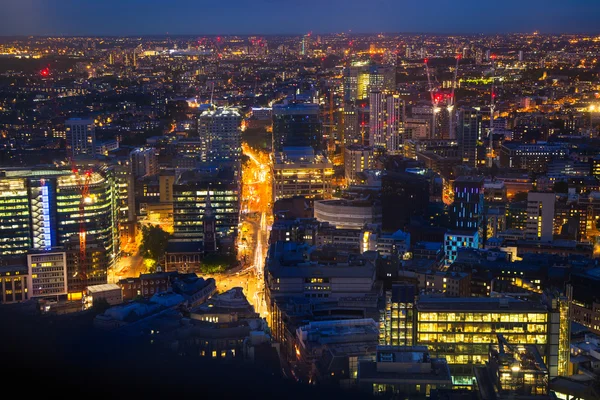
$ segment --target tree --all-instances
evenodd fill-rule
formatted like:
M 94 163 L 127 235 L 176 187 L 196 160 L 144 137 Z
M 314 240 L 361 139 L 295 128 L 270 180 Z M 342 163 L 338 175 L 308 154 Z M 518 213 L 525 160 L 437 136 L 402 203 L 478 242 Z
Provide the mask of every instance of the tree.
M 202 272 L 209 274 L 220 273 L 231 267 L 237 261 L 235 256 L 231 255 L 226 255 L 212 254 L 206 256 L 202 259 L 201 268 Z
M 164 255 L 171 234 L 164 231 L 160 226 L 152 225 L 142 227 L 142 243 L 140 247 L 141 255 L 146 258 L 149 258 L 158 262 Z
M 569 187 L 567 182 L 563 181 L 558 181 L 554 183 L 553 187 L 553 191 L 556 193 L 568 193 L 568 191 Z

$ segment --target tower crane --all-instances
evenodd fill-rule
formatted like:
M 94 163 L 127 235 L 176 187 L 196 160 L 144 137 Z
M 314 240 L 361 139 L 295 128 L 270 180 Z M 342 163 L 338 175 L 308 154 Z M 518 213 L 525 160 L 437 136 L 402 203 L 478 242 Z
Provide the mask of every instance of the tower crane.
M 87 266 L 86 262 L 87 252 L 87 234 L 85 220 L 85 206 L 91 202 L 91 199 L 89 195 L 89 186 L 92 174 L 92 170 L 87 170 L 81 175 L 79 170 L 75 166 L 73 161 L 71 158 L 72 171 L 75 175 L 78 183 L 78 188 L 81 194 L 78 210 L 79 212 L 79 247 L 78 268 L 75 274 L 79 275 L 82 281 L 82 290 L 87 286 Z
M 488 167 L 492 167 L 494 155 L 493 150 L 493 132 L 494 128 L 493 124 L 494 120 L 495 104 L 495 99 L 496 95 L 495 90 L 495 59 L 496 57 L 493 53 L 490 58 L 492 65 L 492 79 L 491 83 L 490 104 L 490 127 L 489 132 L 488 155 Z
M 438 101 L 437 97 L 434 94 L 434 88 L 432 83 L 430 70 L 429 65 L 429 59 L 425 57 L 424 62 L 426 69 L 427 76 L 428 82 L 428 90 L 430 93 L 432 108 L 432 115 L 431 138 L 435 138 L 436 132 L 436 110 L 438 109 L 437 105 Z

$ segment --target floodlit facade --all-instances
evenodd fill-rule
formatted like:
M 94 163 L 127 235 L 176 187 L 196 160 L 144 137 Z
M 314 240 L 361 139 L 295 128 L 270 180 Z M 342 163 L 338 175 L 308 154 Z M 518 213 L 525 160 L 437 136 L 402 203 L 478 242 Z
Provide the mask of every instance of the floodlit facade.
M 209 162 L 231 162 L 235 163 L 239 162 L 241 155 L 241 125 L 242 117 L 237 108 L 220 107 L 214 110 L 205 110 L 200 116 L 198 122 L 198 129 L 201 141 L 203 145 L 202 160 Z
M 471 386 L 474 382 L 473 366 L 484 364 L 488 358 L 488 345 L 495 340 L 497 334 L 502 334 L 508 342 L 523 345 L 535 345 L 548 366 L 550 377 L 557 376 L 562 370 L 559 365 L 564 364 L 565 348 L 568 354 L 569 345 L 565 346 L 565 325 L 569 325 L 568 319 L 561 320 L 560 303 L 553 300 L 550 305 L 533 301 L 522 301 L 510 298 L 441 298 L 421 296 L 416 305 L 416 345 L 427 345 L 433 356 L 446 358 L 452 372 L 454 386 Z
M 315 153 L 311 147 L 288 147 L 282 152 L 276 153 L 273 166 L 273 191 L 274 201 L 284 198 L 299 196 L 304 196 L 307 198 L 330 198 L 332 191 L 331 180 L 334 172 L 332 163 L 321 153 Z
M 71 236 L 80 234 L 80 217 L 81 187 L 84 178 L 72 174 L 71 170 L 19 169 L 8 169 L 0 172 L 0 256 L 24 254 L 30 249 L 43 250 L 64 245 Z M 108 254 L 115 254 L 118 248 L 117 234 L 118 230 L 118 212 L 116 186 L 114 180 L 104 172 L 92 172 L 89 178 L 89 194 L 84 203 L 84 223 L 86 234 L 95 236 L 102 244 Z

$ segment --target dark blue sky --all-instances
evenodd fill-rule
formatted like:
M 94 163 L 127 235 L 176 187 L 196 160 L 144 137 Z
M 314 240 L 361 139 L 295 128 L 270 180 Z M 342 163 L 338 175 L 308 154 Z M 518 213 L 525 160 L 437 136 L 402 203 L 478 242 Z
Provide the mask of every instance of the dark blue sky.
M 320 33 L 348 31 L 359 32 L 426 32 L 449 33 L 542 32 L 600 32 L 600 0 L 320 0 L 0 0 L 0 35 L 97 35 L 180 34 L 199 34 L 258 33 L 266 34 L 315 32 Z

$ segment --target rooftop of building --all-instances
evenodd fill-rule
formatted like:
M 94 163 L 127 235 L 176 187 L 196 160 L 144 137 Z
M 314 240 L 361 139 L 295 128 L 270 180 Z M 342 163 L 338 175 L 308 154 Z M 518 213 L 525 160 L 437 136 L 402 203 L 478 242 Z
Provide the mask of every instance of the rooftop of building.
M 254 313 L 254 309 L 247 299 L 241 287 L 235 287 L 223 293 L 215 295 L 206 302 L 198 307 L 194 308 L 193 312 L 197 314 L 205 314 L 209 313 L 213 314 L 218 313 Z
M 524 301 L 508 297 L 495 298 L 471 297 L 442 298 L 424 295 L 419 297 L 416 306 L 419 311 L 437 311 L 460 312 L 488 312 L 492 311 L 497 312 L 546 312 L 547 308 L 545 304 L 534 302 Z
M 298 339 L 306 345 L 310 342 L 321 344 L 352 342 L 369 340 L 369 336 L 373 340 L 377 340 L 379 332 L 377 323 L 372 318 L 366 319 L 335 320 L 331 321 L 313 321 L 306 325 L 300 326 L 296 332 Z
M 88 286 L 87 289 L 90 293 L 101 293 L 106 291 L 117 290 L 121 290 L 120 286 L 116 284 L 102 284 L 98 285 Z
M 439 251 L 443 250 L 443 243 L 439 242 L 438 242 L 421 241 L 414 244 L 413 249 L 414 250 Z
M 375 204 L 375 200 L 371 199 L 359 198 L 361 199 L 337 199 L 319 200 L 315 200 L 314 205 L 317 206 L 317 204 L 325 205 L 329 206 L 350 207 L 371 207 Z
M 483 184 L 485 180 L 486 179 L 482 176 L 467 176 L 463 175 L 456 178 L 454 182 L 455 184 L 460 183 L 472 183 Z
M 241 117 L 240 111 L 236 108 L 226 107 L 219 107 L 215 109 L 204 110 L 200 115 L 200 117 Z
M 343 275 L 349 277 L 371 277 L 374 271 L 375 252 L 366 252 L 362 254 L 357 254 L 338 250 L 330 246 L 326 246 L 318 250 L 313 246 L 294 242 L 278 241 L 270 246 L 267 266 L 270 273 L 278 277 L 295 277 L 312 276 L 316 273 L 320 272 L 327 276 Z
M 281 164 L 330 164 L 330 162 L 326 156 L 322 152 L 318 152 L 309 146 L 284 146 L 281 152 L 274 153 L 275 160 L 274 161 L 274 165 Z

